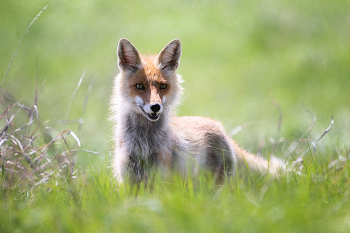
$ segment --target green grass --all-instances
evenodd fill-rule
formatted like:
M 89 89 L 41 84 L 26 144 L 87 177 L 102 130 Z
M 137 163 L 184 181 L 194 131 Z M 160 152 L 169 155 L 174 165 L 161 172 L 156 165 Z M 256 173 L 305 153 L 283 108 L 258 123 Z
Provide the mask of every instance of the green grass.
M 88 176 L 78 174 L 78 178 L 74 182 L 64 185 L 56 184 L 52 181 L 38 187 L 29 193 L 21 192 L 16 189 L 6 191 L 3 195 L 2 206 L 2 215 L 0 219 L 1 232 L 40 232 L 44 231 L 63 232 L 241 232 L 349 232 L 349 171 L 348 163 L 344 170 L 337 172 L 328 170 L 324 175 L 324 166 L 306 163 L 311 171 L 299 175 L 292 175 L 278 179 L 251 177 L 241 174 L 230 180 L 223 186 L 216 186 L 204 180 L 182 182 L 179 178 L 166 182 L 156 181 L 151 189 L 141 188 L 137 194 L 123 186 L 117 186 L 109 171 L 104 169 L 98 172 L 91 169 Z
M 349 204 L 349 169 L 350 93 L 350 33 L 349 2 L 341 0 L 335 2 L 310 0 L 284 1 L 273 0 L 223 1 L 139 1 L 70 1 L 38 0 L 27 2 L 4 0 L 0 9 L 0 73 L 2 78 L 21 39 L 29 24 L 44 6 L 49 5 L 25 35 L 2 87 L 14 99 L 27 106 L 33 106 L 38 78 L 38 111 L 41 119 L 35 122 L 53 129 L 49 136 L 42 130 L 36 146 L 43 145 L 64 130 L 69 129 L 76 133 L 82 144 L 81 149 L 96 151 L 99 155 L 79 151 L 74 153 L 69 149 L 78 149 L 76 141 L 67 134 L 67 146 L 60 139 L 53 147 L 50 156 L 68 151 L 76 163 L 71 163 L 75 175 L 63 169 L 52 176 L 46 183 L 33 187 L 33 182 L 24 182 L 10 186 L 4 181 L 8 174 L 1 173 L 0 232 L 201 232 L 349 232 L 350 225 Z M 127 38 L 143 53 L 158 53 L 171 39 L 178 38 L 182 41 L 183 51 L 179 73 L 183 75 L 185 91 L 178 115 L 197 115 L 210 117 L 221 121 L 229 133 L 239 125 L 243 129 L 232 137 L 244 148 L 267 157 L 271 154 L 291 161 L 304 153 L 305 165 L 301 175 L 288 174 L 276 179 L 251 175 L 244 169 L 222 188 L 207 181 L 183 181 L 175 177 L 169 182 L 156 180 L 152 189 L 140 189 L 137 195 L 126 187 L 118 187 L 110 173 L 110 127 L 107 121 L 112 79 L 118 71 L 115 51 L 118 40 L 123 37 Z M 315 142 L 330 124 L 332 114 L 335 122 L 331 129 L 316 145 L 317 150 L 314 155 L 311 142 Z M 19 140 L 25 142 L 36 127 L 32 127 L 14 134 Z M 28 113 L 14 117 L 14 125 L 20 126 L 28 122 Z M 318 117 L 313 129 L 300 138 L 314 120 L 305 108 Z M 298 142 L 297 147 L 291 154 L 285 152 L 292 142 Z M 85 76 L 73 100 L 71 98 L 84 71 Z M 274 103 L 278 103 L 282 116 L 281 129 L 277 128 L 280 114 Z M 340 156 L 344 159 L 329 170 L 328 166 Z M 2 164 L 5 158 L 4 147 L 0 147 Z M 4 112 L 8 105 L 1 102 L 0 113 Z M 7 119 L 1 118 L 1 132 Z M 66 125 L 62 125 L 67 113 L 70 105 Z M 41 174 L 35 176 L 35 181 L 40 181 Z M 80 117 L 85 124 L 78 124 Z M 16 154 L 13 158 L 23 158 Z M 29 165 L 21 160 L 23 166 Z

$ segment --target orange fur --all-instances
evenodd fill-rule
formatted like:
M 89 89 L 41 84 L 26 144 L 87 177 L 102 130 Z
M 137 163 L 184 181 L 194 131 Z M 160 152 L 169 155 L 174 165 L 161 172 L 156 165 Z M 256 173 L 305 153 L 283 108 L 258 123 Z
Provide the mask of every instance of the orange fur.
M 164 176 L 175 170 L 185 177 L 188 170 L 192 171 L 196 176 L 201 168 L 211 172 L 217 180 L 223 180 L 226 176 L 235 174 L 235 163 L 247 163 L 249 167 L 260 172 L 269 172 L 276 175 L 280 164 L 275 162 L 269 162 L 240 148 L 235 141 L 228 137 L 222 125 L 217 121 L 203 117 L 173 117 L 173 109 L 179 100 L 182 90 L 181 86 L 182 78 L 176 73 L 179 63 L 181 52 L 181 44 L 179 40 L 173 40 L 162 50 L 158 56 L 141 56 L 133 45 L 125 39 L 121 39 L 118 46 L 118 52 L 120 74 L 116 77 L 112 100 L 112 118 L 115 123 L 115 143 L 116 147 L 113 165 L 115 175 L 119 182 L 123 182 L 127 176 L 132 183 L 146 182 L 152 170 L 159 170 Z

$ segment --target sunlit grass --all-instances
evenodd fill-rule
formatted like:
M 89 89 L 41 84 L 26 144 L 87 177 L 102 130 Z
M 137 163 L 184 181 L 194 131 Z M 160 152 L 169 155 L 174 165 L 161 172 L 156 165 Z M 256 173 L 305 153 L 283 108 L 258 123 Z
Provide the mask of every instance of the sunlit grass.
M 91 171 L 86 175 L 79 174 L 77 179 L 72 182 L 62 185 L 52 182 L 37 187 L 29 193 L 20 193 L 15 189 L 3 192 L 2 209 L 4 213 L 0 219 L 2 232 L 11 232 L 16 229 L 26 232 L 52 231 L 57 232 L 65 231 L 94 232 L 167 232 L 177 231 L 186 232 L 221 232 L 225 231 L 238 232 L 246 231 L 253 232 L 346 232 L 349 228 L 348 221 L 349 196 L 348 191 L 349 170 L 348 166 L 337 172 L 327 169 L 325 165 L 316 165 L 312 163 L 306 163 L 309 169 L 301 175 L 290 174 L 276 179 L 269 177 L 250 176 L 239 174 L 229 180 L 222 186 L 217 186 L 205 181 L 191 180 L 184 181 L 176 177 L 166 182 L 156 179 L 152 184 L 152 188 L 142 187 L 137 191 L 127 186 L 116 184 L 109 170 L 104 169 L 100 172 Z
M 67 128 L 76 133 L 82 145 L 78 148 L 76 140 L 68 136 L 68 147 L 61 138 L 55 148 L 58 154 L 75 149 L 84 149 L 89 152 L 73 151 L 77 162 L 72 164 L 72 173 L 66 173 L 65 167 L 38 185 L 42 174 L 34 175 L 36 179 L 18 185 L 15 179 L 8 180 L 4 162 L 1 166 L 0 232 L 312 232 L 350 232 L 349 200 L 349 136 L 350 40 L 349 4 L 345 1 L 332 2 L 311 0 L 305 1 L 170 1 L 70 1 L 38 0 L 30 2 L 4 1 L 0 9 L 0 73 L 2 78 L 28 25 L 44 6 L 49 6 L 35 22 L 23 39 L 1 90 L 11 95 L 14 100 L 31 108 L 35 102 L 41 119 L 26 131 L 18 131 L 14 136 L 22 143 L 26 143 L 38 124 L 50 127 L 54 137 Z M 303 155 L 304 165 L 300 173 L 290 172 L 274 179 L 266 175 L 252 174 L 243 167 L 221 187 L 202 177 L 184 180 L 176 175 L 169 180 L 155 179 L 151 185 L 136 190 L 127 185 L 117 184 L 110 171 L 110 130 L 107 122 L 112 80 L 118 71 L 115 51 L 118 39 L 126 36 L 143 53 L 158 53 L 172 38 L 182 39 L 183 51 L 179 73 L 183 74 L 185 91 L 178 115 L 199 115 L 214 118 L 223 122 L 229 133 L 241 126 L 233 137 L 244 148 L 266 157 L 273 155 L 285 159 L 287 164 Z M 14 125 L 20 127 L 29 122 L 28 113 L 14 118 Z M 49 142 L 44 131 L 33 146 L 37 149 Z M 332 114 L 335 119 L 332 128 L 316 145 L 316 154 L 313 145 L 330 124 Z M 29 167 L 21 156 L 12 154 L 11 161 Z M 2 116 L 1 135 L 7 132 L 4 127 L 12 115 Z M 83 73 L 84 78 L 72 101 L 72 96 Z M 1 148 L 1 161 L 5 161 L 4 147 Z M 6 110 L 8 104 L 1 104 L 1 114 Z M 310 112 L 318 118 L 313 126 L 314 119 Z M 290 151 L 294 142 L 297 146 Z M 10 146 L 16 149 L 20 144 Z

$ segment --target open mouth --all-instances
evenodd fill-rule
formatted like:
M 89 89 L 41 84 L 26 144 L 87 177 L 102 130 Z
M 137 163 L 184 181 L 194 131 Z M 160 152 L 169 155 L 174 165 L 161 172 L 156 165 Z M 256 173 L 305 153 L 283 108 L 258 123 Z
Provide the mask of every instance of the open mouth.
M 153 121 L 155 121 L 159 119 L 159 114 L 154 113 L 150 114 L 146 113 L 148 118 Z
M 145 112 L 141 106 L 138 106 L 141 111 L 147 118 L 148 119 L 151 121 L 157 121 L 159 118 L 160 114 L 155 113 L 151 113 L 151 114 Z

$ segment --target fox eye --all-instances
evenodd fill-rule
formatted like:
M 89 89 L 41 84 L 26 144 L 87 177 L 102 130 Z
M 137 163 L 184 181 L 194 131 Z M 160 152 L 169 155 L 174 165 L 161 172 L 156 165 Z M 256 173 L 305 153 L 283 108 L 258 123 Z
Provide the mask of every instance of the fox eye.
M 167 87 L 167 85 L 166 84 L 162 84 L 161 86 L 160 84 L 160 89 L 166 89 Z
M 143 85 L 139 83 L 134 86 L 139 90 L 144 90 L 145 89 Z

